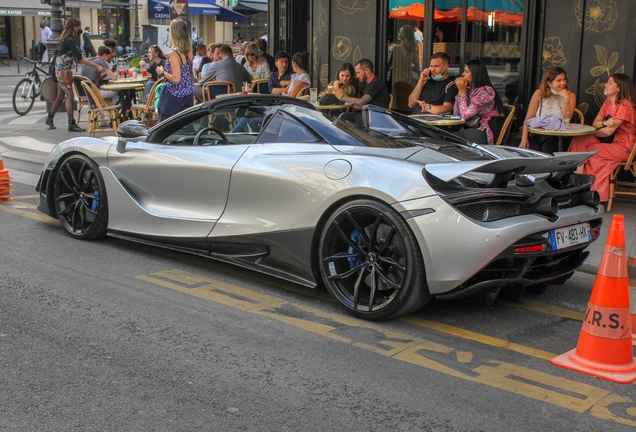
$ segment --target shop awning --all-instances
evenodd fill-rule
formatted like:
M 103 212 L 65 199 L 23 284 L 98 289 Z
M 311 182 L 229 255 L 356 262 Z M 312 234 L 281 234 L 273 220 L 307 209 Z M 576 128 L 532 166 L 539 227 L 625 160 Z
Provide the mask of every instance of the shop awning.
M 263 12 L 268 12 L 268 4 L 267 0 L 247 0 L 245 1 L 239 1 L 237 8 L 241 8 L 250 9 L 254 11 Z
M 14 0 L 0 0 L 0 16 L 35 16 L 50 17 L 51 15 L 49 5 L 43 4 L 38 0 L 21 0 L 19 3 Z
M 246 19 L 244 15 L 224 7 L 217 5 L 214 0 L 193 0 L 188 3 L 188 14 L 193 15 L 214 15 L 218 21 L 244 23 Z M 170 15 L 168 0 L 148 0 L 148 17 L 154 19 L 169 19 Z
M 188 13 L 192 15 L 215 15 L 218 21 L 245 23 L 245 17 L 244 15 L 227 8 L 220 6 L 215 3 L 216 0 L 194 0 L 188 2 Z

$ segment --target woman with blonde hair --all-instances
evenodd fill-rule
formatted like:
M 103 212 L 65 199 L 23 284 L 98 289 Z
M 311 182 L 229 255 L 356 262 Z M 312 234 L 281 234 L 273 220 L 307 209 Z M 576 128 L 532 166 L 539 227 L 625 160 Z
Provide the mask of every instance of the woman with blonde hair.
M 535 117 L 552 114 L 561 119 L 570 119 L 576 107 L 576 95 L 568 90 L 567 85 L 568 82 L 565 70 L 559 67 L 551 67 L 544 73 L 539 87 L 534 93 L 530 101 L 522 132 L 522 138 L 519 148 L 528 148 L 552 154 L 558 147 L 558 137 L 543 135 L 538 135 L 530 139 L 528 128 L 525 122 Z
M 170 36 L 173 49 L 169 54 L 164 67 L 158 66 L 157 72 L 165 77 L 165 86 L 161 93 L 159 101 L 159 116 L 158 121 L 162 121 L 190 107 L 194 104 L 194 84 L 192 78 L 192 43 L 186 21 L 176 17 L 170 24 Z
M 595 181 L 591 189 L 599 192 L 601 203 L 609 200 L 610 175 L 621 162 L 627 160 L 636 140 L 636 110 L 634 106 L 636 99 L 636 91 L 631 78 L 624 74 L 612 74 L 604 88 L 606 99 L 593 123 L 596 130 L 593 135 L 573 138 L 568 150 L 572 152 L 581 152 L 598 151 L 583 166 L 583 173 L 595 175 Z
M 65 106 L 68 119 L 68 131 L 77 132 L 84 132 L 85 129 L 78 127 L 74 119 L 73 108 L 74 95 L 73 86 L 73 70 L 74 62 L 81 63 L 96 69 L 101 73 L 105 72 L 104 68 L 84 58 L 76 41 L 76 36 L 79 36 L 82 32 L 80 19 L 75 18 L 69 18 L 66 28 L 62 32 L 59 38 L 59 44 L 56 52 L 55 67 L 58 85 L 57 95 L 46 118 L 45 123 L 50 129 L 56 129 L 53 122 L 54 117 L 66 94 L 66 101 Z
M 255 43 L 250 43 L 246 46 L 245 53 L 245 57 L 246 61 L 244 66 L 247 71 L 256 79 L 261 79 L 270 78 L 271 70 L 268 64 L 265 60 L 260 54 L 258 47 Z

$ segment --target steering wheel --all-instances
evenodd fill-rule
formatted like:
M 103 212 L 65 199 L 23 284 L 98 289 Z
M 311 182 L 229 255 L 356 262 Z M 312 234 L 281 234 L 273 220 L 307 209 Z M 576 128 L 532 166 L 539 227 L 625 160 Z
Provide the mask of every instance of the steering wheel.
M 204 132 L 210 131 L 210 130 L 216 133 L 221 139 L 224 144 L 230 144 L 230 143 L 224 133 L 213 127 L 206 127 L 202 129 L 196 134 L 196 135 L 193 142 L 193 146 L 197 146 L 201 136 L 202 136 Z

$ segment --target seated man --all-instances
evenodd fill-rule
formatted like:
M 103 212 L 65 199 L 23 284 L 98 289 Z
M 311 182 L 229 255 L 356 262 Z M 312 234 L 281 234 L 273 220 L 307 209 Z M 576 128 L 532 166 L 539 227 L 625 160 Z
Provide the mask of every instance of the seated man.
M 222 81 L 228 81 L 233 83 L 236 91 L 240 91 L 242 87 L 242 82 L 252 82 L 252 76 L 246 69 L 234 60 L 232 49 L 227 45 L 221 45 L 219 53 L 221 60 L 216 62 L 210 63 L 205 74 L 194 88 L 194 96 L 200 100 L 203 100 L 202 91 L 202 85 L 211 80 Z
M 458 90 L 454 82 L 455 78 L 448 75 L 448 71 L 450 60 L 449 56 L 442 51 L 431 56 L 430 65 L 423 70 L 416 85 L 408 99 L 408 106 L 413 109 L 414 114 L 425 112 L 436 114 L 440 114 L 448 112 L 452 112 Z
M 211 64 L 220 60 L 220 48 L 222 44 L 210 44 L 208 47 L 208 55 L 211 61 L 201 66 L 200 73 L 201 71 L 201 77 L 207 75 L 209 67 L 211 67 Z
M 198 72 L 196 73 L 200 72 L 200 65 L 202 60 L 206 53 L 206 48 L 205 44 L 199 43 L 198 43 L 196 47 L 196 54 L 192 62 L 192 68 Z
M 370 104 L 385 108 L 389 108 L 390 100 L 390 94 L 384 82 L 374 74 L 373 63 L 367 59 L 363 59 L 355 64 L 356 75 L 360 82 L 364 83 L 364 89 L 362 98 L 357 98 L 346 95 L 343 88 L 339 86 L 335 90 L 335 94 L 336 98 L 346 103 L 353 103 L 356 109 L 361 110 L 364 105 Z
M 113 54 L 109 48 L 105 46 L 100 46 L 97 52 L 97 57 L 90 58 L 89 61 L 104 68 L 104 72 L 100 73 L 97 69 L 84 65 L 82 67 L 80 74 L 88 78 L 99 88 L 106 77 L 113 79 L 117 79 L 117 77 L 109 68 L 109 62 L 111 62 L 113 58 Z M 116 105 L 119 99 L 118 93 L 113 91 L 106 91 L 100 89 L 100 93 L 104 99 L 111 99 L 111 104 Z
M 290 67 L 290 57 L 288 53 L 284 51 L 278 51 L 275 56 L 275 64 L 277 68 L 277 71 L 271 73 L 269 79 L 268 87 L 271 94 L 282 94 L 285 88 L 289 85 L 293 72 Z

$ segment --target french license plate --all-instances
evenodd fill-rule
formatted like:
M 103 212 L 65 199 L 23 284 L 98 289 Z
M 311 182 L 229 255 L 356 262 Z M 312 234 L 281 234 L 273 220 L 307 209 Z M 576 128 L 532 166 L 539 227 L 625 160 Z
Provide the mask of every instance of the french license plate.
M 591 238 L 590 226 L 589 223 L 580 223 L 582 224 L 573 225 L 566 227 L 553 230 L 550 231 L 550 236 L 553 250 L 558 250 L 580 244 L 589 242 Z

